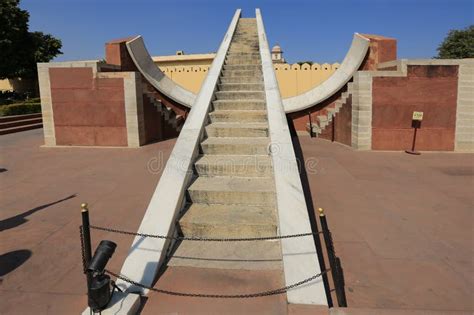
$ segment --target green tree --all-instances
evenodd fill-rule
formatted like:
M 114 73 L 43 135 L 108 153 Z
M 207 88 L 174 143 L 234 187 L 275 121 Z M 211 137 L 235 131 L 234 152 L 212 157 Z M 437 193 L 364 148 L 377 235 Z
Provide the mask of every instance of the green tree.
M 49 61 L 59 54 L 62 54 L 61 49 L 62 45 L 61 41 L 48 34 L 44 34 L 41 32 L 28 32 L 29 13 L 19 7 L 20 0 L 0 0 L 0 79 L 21 77 L 24 78 L 35 78 L 37 73 L 36 63 Z
M 474 58 L 474 24 L 461 30 L 451 30 L 443 41 L 438 48 L 438 56 L 435 58 L 446 59 L 453 59 L 470 58 Z

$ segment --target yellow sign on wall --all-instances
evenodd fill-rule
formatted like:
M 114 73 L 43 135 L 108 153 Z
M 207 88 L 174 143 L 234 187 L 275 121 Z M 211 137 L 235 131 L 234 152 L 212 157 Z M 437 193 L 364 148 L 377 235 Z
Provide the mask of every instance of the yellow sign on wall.
M 412 120 L 416 120 L 421 121 L 423 120 L 423 112 L 414 111 L 413 113 Z

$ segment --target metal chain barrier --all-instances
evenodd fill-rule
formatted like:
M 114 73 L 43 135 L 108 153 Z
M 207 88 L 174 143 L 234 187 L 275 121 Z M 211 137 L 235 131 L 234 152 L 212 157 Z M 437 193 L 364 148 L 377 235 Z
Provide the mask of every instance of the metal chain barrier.
M 331 270 L 329 269 L 321 272 L 313 276 L 298 282 L 281 288 L 256 293 L 228 295 L 224 294 L 210 294 L 188 293 L 172 291 L 150 287 L 134 281 L 122 275 L 118 274 L 106 269 L 105 272 L 112 276 L 116 277 L 116 278 L 141 288 L 164 294 L 176 296 L 190 297 L 209 298 L 220 298 L 224 299 L 243 298 L 252 298 L 268 296 L 282 294 L 289 290 L 301 285 L 305 284 L 316 279 L 327 273 Z
M 86 269 L 87 269 L 85 256 L 84 243 L 83 226 L 79 226 L 80 237 L 81 247 L 81 251 L 82 261 L 84 275 L 86 273 Z
M 287 235 L 273 236 L 264 237 L 242 238 L 211 238 L 191 237 L 177 236 L 177 237 L 161 235 L 150 234 L 134 232 L 127 231 L 110 228 L 102 227 L 91 225 L 90 228 L 92 229 L 115 233 L 129 235 L 145 237 L 164 239 L 172 240 L 201 241 L 224 242 L 231 242 L 252 241 L 275 240 L 293 238 L 309 236 L 321 234 L 322 232 L 313 233 L 313 232 L 304 233 Z

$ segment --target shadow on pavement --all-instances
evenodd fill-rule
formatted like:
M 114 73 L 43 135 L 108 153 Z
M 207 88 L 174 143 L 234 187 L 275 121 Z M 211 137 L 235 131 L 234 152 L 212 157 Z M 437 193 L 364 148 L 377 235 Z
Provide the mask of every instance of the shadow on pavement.
M 48 207 L 56 204 L 73 198 L 76 197 L 76 193 L 65 198 L 58 200 L 54 202 L 42 205 L 29 210 L 17 215 L 0 221 L 0 231 L 2 231 L 10 229 L 17 227 L 22 224 L 26 223 L 28 220 L 25 218 L 33 214 L 38 211 L 42 210 Z
M 13 251 L 0 255 L 0 277 L 1 277 L 11 272 L 20 266 L 30 258 L 32 254 L 31 250 L 26 250 L 17 250 Z

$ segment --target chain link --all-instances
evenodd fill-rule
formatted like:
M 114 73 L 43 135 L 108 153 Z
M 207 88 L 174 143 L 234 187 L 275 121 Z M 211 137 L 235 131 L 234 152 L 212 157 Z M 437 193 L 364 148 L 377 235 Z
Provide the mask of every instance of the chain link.
M 224 294 L 210 294 L 188 293 L 172 291 L 162 289 L 158 289 L 153 287 L 147 286 L 132 280 L 122 275 L 118 274 L 106 269 L 105 272 L 112 276 L 116 277 L 116 278 L 141 288 L 164 294 L 176 296 L 190 297 L 209 298 L 221 298 L 225 299 L 242 298 L 252 298 L 268 296 L 281 294 L 287 292 L 287 291 L 296 287 L 307 283 L 320 277 L 324 274 L 328 273 L 330 269 L 321 272 L 313 276 L 298 282 L 281 288 L 256 293 L 228 295 Z
M 110 228 L 95 226 L 91 225 L 90 228 L 92 229 L 121 234 L 162 239 L 175 240 L 182 241 L 180 240 L 193 241 L 201 241 L 224 242 L 229 242 L 252 241 L 274 240 L 283 239 L 294 238 L 315 235 L 320 234 L 323 232 L 312 233 L 314 232 L 296 234 L 276 236 L 261 237 L 245 238 L 210 238 L 192 237 L 176 236 L 178 237 L 159 235 L 134 232 L 127 231 Z
M 86 273 L 86 268 L 87 270 L 86 263 L 85 254 L 84 243 L 83 226 L 79 226 L 80 239 L 81 245 L 81 252 L 82 258 L 83 272 Z

